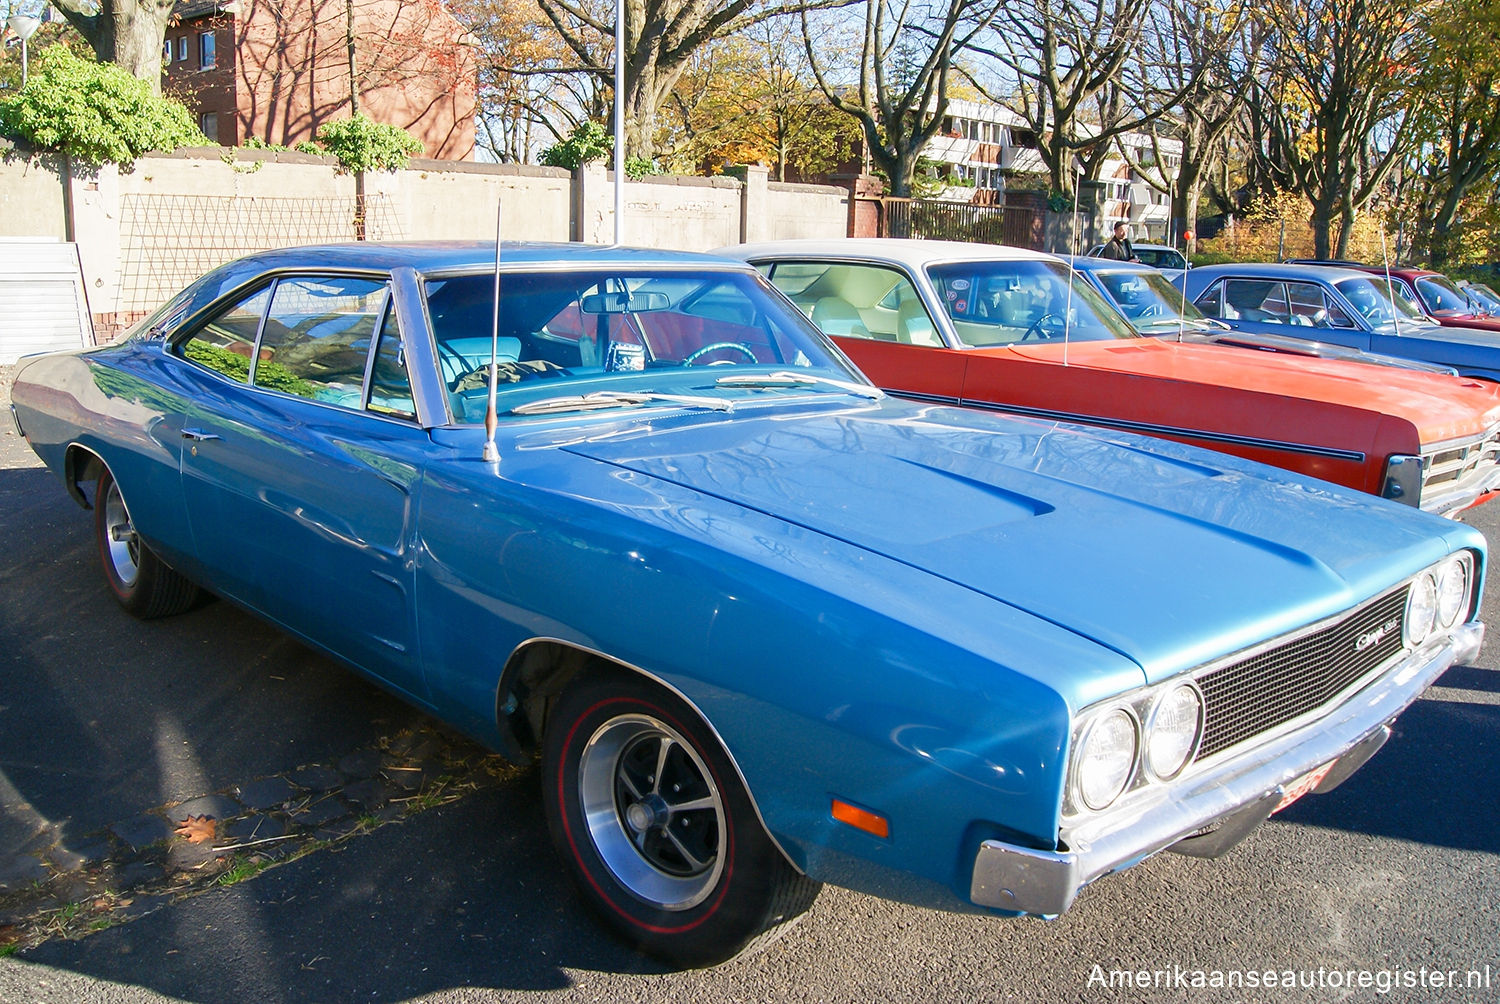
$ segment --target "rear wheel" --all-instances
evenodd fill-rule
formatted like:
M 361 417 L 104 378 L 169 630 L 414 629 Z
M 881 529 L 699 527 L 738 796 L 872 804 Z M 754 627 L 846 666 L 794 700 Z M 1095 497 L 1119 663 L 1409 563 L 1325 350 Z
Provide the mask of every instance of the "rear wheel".
M 199 590 L 193 583 L 162 562 L 139 537 L 136 532 L 124 499 L 110 471 L 106 469 L 99 475 L 94 503 L 96 536 L 105 578 L 120 604 L 135 617 L 147 619 L 180 613 L 188 609 L 198 598 Z
M 549 718 L 543 745 L 544 806 L 554 844 L 571 871 L 583 896 L 611 926 L 640 949 L 679 966 L 704 966 L 722 962 L 767 941 L 812 904 L 820 885 L 795 871 L 766 834 L 732 764 L 707 726 L 678 697 L 632 674 L 605 671 L 579 677 L 563 692 Z

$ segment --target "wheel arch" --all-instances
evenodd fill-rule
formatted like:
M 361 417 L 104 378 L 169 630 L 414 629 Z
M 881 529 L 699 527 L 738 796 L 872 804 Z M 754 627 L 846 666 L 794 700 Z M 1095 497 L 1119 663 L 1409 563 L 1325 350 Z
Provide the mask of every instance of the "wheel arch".
M 82 489 L 82 483 L 95 480 L 108 466 L 99 454 L 87 446 L 75 442 L 68 446 L 64 458 L 64 479 L 66 489 L 71 497 L 85 510 L 91 510 L 93 505 Z
M 638 676 L 676 697 L 704 724 L 729 762 L 754 811 L 761 828 L 788 864 L 800 874 L 806 874 L 803 866 L 769 826 L 742 767 L 716 726 L 689 695 L 649 670 L 585 646 L 555 638 L 538 637 L 517 646 L 507 661 L 497 688 L 496 723 L 506 754 L 514 759 L 524 759 L 539 748 L 547 719 L 559 693 L 581 673 L 619 673 Z

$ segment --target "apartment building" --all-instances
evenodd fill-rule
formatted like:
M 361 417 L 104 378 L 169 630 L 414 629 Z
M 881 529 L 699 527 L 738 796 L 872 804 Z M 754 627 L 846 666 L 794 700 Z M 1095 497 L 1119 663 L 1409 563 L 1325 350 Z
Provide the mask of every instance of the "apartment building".
M 932 178 L 946 184 L 939 198 L 994 205 L 1003 202 L 1009 173 L 1045 173 L 1034 132 L 1021 116 L 999 105 L 958 99 L 951 102 L 940 131 L 923 150 Z M 1120 137 L 1115 153 L 1106 161 L 1099 178 L 1105 233 L 1117 222 L 1126 222 L 1136 239 L 1164 240 L 1172 230 L 1169 196 L 1151 183 L 1165 184 L 1176 175 L 1182 144 L 1174 139 L 1153 139 L 1149 135 L 1133 133 Z

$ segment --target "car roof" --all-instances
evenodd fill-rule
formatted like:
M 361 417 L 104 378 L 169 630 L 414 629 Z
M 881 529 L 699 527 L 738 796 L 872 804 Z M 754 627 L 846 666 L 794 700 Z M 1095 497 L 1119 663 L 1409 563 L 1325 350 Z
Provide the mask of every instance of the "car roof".
M 833 239 L 799 239 L 746 244 L 718 249 L 715 253 L 748 259 L 767 257 L 797 257 L 814 258 L 833 257 L 882 261 L 899 264 L 914 270 L 939 262 L 986 260 L 1060 260 L 1056 256 L 1029 249 L 1011 246 L 951 241 L 895 238 L 837 238 Z
M 1140 274 L 1161 274 L 1161 270 L 1141 262 L 1126 261 L 1117 259 L 1109 259 L 1084 255 L 1063 256 L 1063 258 L 1077 269 L 1091 271 L 1116 271 Z
M 497 246 L 490 241 L 415 241 L 411 242 L 362 242 L 303 246 L 276 249 L 247 256 L 239 261 L 245 266 L 265 270 L 306 266 L 385 269 L 409 267 L 423 272 L 494 264 Z M 539 265 L 561 263 L 584 266 L 641 266 L 651 264 L 740 265 L 732 259 L 688 252 L 578 243 L 502 242 L 500 252 L 502 263 L 509 265 Z
M 1333 283 L 1352 278 L 1369 279 L 1369 273 L 1349 267 L 1258 262 L 1206 264 L 1193 268 L 1190 273 L 1200 282 L 1226 275 L 1268 279 L 1299 279 L 1318 278 Z

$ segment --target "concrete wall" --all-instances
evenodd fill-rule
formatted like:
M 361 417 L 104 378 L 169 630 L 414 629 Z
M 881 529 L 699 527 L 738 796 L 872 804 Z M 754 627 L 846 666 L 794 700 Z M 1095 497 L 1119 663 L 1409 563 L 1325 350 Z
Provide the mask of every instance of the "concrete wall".
M 57 159 L 0 157 L 0 236 L 66 239 L 78 242 L 91 308 L 105 338 L 211 267 L 247 253 L 275 246 L 354 240 L 355 180 L 327 159 L 295 153 L 209 148 L 141 158 L 128 173 L 111 167 L 69 175 Z M 573 173 L 553 168 L 415 160 L 407 170 L 366 177 L 367 235 L 370 240 L 494 239 L 498 201 L 503 236 L 510 240 L 613 242 L 615 197 L 610 173 L 595 165 Z M 658 177 L 625 183 L 623 244 L 700 251 L 748 240 L 845 236 L 849 218 L 849 192 L 835 187 L 771 184 L 764 168 L 750 167 L 729 178 Z

